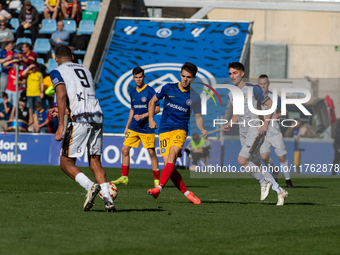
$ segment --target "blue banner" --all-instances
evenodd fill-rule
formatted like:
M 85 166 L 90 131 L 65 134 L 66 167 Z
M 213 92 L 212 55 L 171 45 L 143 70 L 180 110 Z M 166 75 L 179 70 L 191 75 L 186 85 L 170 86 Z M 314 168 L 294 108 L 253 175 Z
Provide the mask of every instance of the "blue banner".
M 181 67 L 185 62 L 191 62 L 198 66 L 197 78 L 193 87 L 200 95 L 202 91 L 197 88 L 205 88 L 199 81 L 214 87 L 217 78 L 228 77 L 228 63 L 240 60 L 249 31 L 250 22 L 221 22 L 184 20 L 178 21 L 168 20 L 160 21 L 117 19 L 113 36 L 103 64 L 99 82 L 96 88 L 96 93 L 104 113 L 104 133 L 123 133 L 129 115 L 130 101 L 128 91 L 135 86 L 132 76 L 132 69 L 140 65 L 145 71 L 145 82 L 159 91 L 163 85 L 169 82 L 179 82 Z M 228 91 L 224 89 L 219 91 L 224 106 L 214 112 L 219 112 L 223 115 L 228 101 L 227 96 Z M 215 106 L 213 100 L 208 100 L 207 107 Z M 156 123 L 160 122 L 160 113 L 155 117 Z
M 55 141 L 53 134 L 20 134 L 18 141 L 18 164 L 49 165 L 59 165 L 61 142 Z M 301 155 L 300 167 L 299 168 L 301 174 L 331 175 L 330 166 L 333 162 L 334 153 L 333 144 L 330 142 L 322 142 L 300 141 Z M 112 167 L 121 168 L 121 150 L 124 140 L 124 136 L 118 136 L 104 135 L 103 143 L 102 164 L 105 167 Z M 0 163 L 6 163 L 11 164 L 15 162 L 15 138 L 14 134 L 4 133 L 0 133 Z M 132 148 L 130 152 L 130 168 L 138 168 L 151 169 L 151 160 L 146 149 L 142 147 L 142 142 L 138 148 Z M 237 159 L 239 153 L 241 149 L 240 141 L 238 140 L 225 140 L 224 147 L 224 157 L 223 166 L 235 166 L 239 170 Z M 221 165 L 221 141 L 211 141 L 212 146 L 212 150 L 207 164 L 213 166 Z M 288 151 L 287 157 L 290 167 L 294 162 L 294 141 L 286 141 L 285 143 Z M 86 153 L 83 156 L 77 159 L 77 166 L 88 166 L 88 157 Z M 186 166 L 189 159 L 183 149 L 183 156 L 177 160 L 177 165 Z M 158 137 L 156 137 L 156 152 L 158 157 L 160 170 L 164 168 L 158 145 Z M 281 166 L 273 149 L 270 155 L 276 166 Z M 186 140 L 184 147 L 188 146 L 189 140 Z M 198 166 L 202 166 L 203 162 L 199 162 Z M 291 174 L 295 168 L 291 166 Z

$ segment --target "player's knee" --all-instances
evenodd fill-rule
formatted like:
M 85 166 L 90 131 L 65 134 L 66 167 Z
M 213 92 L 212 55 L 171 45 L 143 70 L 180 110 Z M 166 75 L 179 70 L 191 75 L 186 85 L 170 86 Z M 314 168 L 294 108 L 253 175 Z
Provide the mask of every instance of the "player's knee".
M 248 162 L 248 159 L 244 157 L 238 156 L 237 160 L 239 165 L 242 166 L 246 166 Z
M 148 149 L 148 150 L 150 157 L 151 158 L 155 158 L 156 157 L 156 153 L 154 149 Z
M 261 158 L 265 163 L 269 161 L 269 156 L 263 155 L 261 155 Z
M 123 156 L 129 156 L 129 153 L 130 149 L 124 146 L 123 146 L 121 151 Z
M 279 159 L 280 163 L 285 163 L 287 161 L 285 155 L 281 156 L 278 156 L 278 161 Z

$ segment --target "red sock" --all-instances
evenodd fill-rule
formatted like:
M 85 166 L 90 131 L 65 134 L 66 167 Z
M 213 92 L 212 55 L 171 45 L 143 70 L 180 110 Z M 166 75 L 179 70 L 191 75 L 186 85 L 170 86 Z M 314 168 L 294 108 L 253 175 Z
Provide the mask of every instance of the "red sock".
M 153 171 L 154 179 L 155 180 L 159 180 L 160 174 L 160 170 L 158 169 L 156 170 L 151 170 Z
M 175 166 L 175 164 L 169 163 L 168 162 L 162 172 L 160 179 L 160 181 L 159 185 L 162 187 L 164 187 L 165 186 L 173 171 Z
M 179 172 L 175 169 L 174 169 L 170 177 L 173 182 L 178 189 L 183 193 L 184 193 L 189 190 L 187 189 L 185 183 L 184 185 L 183 179 Z
M 126 166 L 122 165 L 122 176 L 128 177 L 129 171 L 129 166 Z

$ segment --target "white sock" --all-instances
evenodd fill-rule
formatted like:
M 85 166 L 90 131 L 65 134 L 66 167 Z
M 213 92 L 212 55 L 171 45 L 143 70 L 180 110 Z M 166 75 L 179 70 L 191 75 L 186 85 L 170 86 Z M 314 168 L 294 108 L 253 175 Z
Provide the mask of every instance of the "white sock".
M 289 180 L 290 178 L 290 174 L 289 170 L 288 159 L 285 163 L 281 163 L 281 165 L 283 172 L 284 175 L 286 180 Z
M 101 191 L 102 196 L 108 198 L 108 199 L 112 204 L 113 202 L 113 201 L 110 195 L 109 188 L 109 186 L 107 182 L 100 184 L 101 189 L 100 193 Z
M 161 193 L 162 191 L 162 186 L 158 185 L 157 187 L 159 187 Z
M 277 191 L 279 187 L 278 183 L 277 183 L 272 175 L 267 171 L 264 171 L 262 172 L 265 179 L 273 184 L 272 187 L 273 190 L 277 192 Z
M 75 178 L 75 181 L 79 183 L 84 189 L 85 187 L 85 191 L 86 189 L 87 191 L 91 189 L 92 185 L 94 184 L 85 174 L 81 172 L 82 173 L 77 174 Z
M 191 192 L 188 190 L 183 194 L 186 196 Z
M 267 182 L 265 179 L 258 166 L 256 166 L 253 162 L 249 161 L 249 163 L 247 167 L 251 168 L 247 171 L 250 171 L 248 172 L 254 179 L 258 180 L 261 186 L 265 186 Z

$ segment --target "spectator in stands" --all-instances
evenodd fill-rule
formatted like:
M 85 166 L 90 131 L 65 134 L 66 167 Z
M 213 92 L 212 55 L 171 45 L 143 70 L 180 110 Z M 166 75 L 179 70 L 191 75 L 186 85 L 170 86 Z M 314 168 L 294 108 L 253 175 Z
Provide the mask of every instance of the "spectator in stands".
M 4 92 L 2 95 L 3 102 L 0 105 L 0 132 L 5 132 L 7 129 L 7 122 L 10 118 L 10 116 L 12 108 L 12 104 L 9 102 L 8 101 L 8 97 L 7 93 Z
M 59 11 L 60 0 L 46 0 L 45 5 L 44 14 L 44 18 L 46 19 L 50 19 L 50 13 L 51 15 L 51 19 L 52 19 L 56 20 L 58 15 Z
M 43 106 L 45 110 L 47 110 L 53 108 L 54 98 L 55 90 L 54 92 L 53 84 L 49 75 L 43 79 L 44 91 L 46 92 L 44 93 L 45 95 L 42 101 L 43 101 Z
M 68 12 L 68 10 L 71 6 L 72 8 L 71 15 L 71 19 L 75 19 L 76 13 L 77 15 L 78 7 L 78 1 L 76 0 L 61 0 L 61 9 L 65 20 L 66 18 L 66 20 L 70 19 Z
M 27 77 L 26 80 L 26 94 L 28 106 L 34 113 L 35 104 L 38 102 L 41 102 L 44 97 L 44 91 L 43 76 L 38 70 L 36 63 L 34 63 L 27 67 L 22 74 L 23 76 Z
M 46 110 L 45 112 L 43 108 L 41 102 L 37 102 L 35 105 L 35 106 L 37 113 L 38 121 L 38 125 L 34 127 L 34 131 L 38 133 L 49 133 L 48 131 L 48 127 L 49 119 L 48 121 Z
M 12 18 L 12 15 L 3 8 L 3 4 L 1 2 L 0 5 L 0 21 L 4 21 L 9 20 Z
M 60 20 L 57 24 L 57 31 L 54 32 L 49 40 L 49 41 L 51 45 L 54 49 L 55 51 L 58 46 L 64 45 L 68 46 L 69 45 L 70 33 L 62 28 L 64 28 L 64 23 L 61 21 Z
M 34 51 L 33 53 L 33 47 L 32 45 L 28 43 L 24 43 L 22 47 L 22 51 L 23 53 L 21 56 L 20 54 L 21 60 L 24 64 L 24 68 L 25 68 L 32 64 L 32 63 L 36 63 L 37 59 L 37 55 Z
M 0 37 L 1 49 L 4 49 L 6 45 L 7 42 L 14 42 L 14 37 L 13 33 L 10 29 L 6 27 L 7 25 L 8 24 L 4 21 L 0 21 Z
M 26 126 L 21 126 L 19 129 L 20 132 L 27 132 L 29 126 L 33 124 L 33 113 L 31 109 L 26 106 L 26 97 L 22 96 L 23 97 L 20 97 L 18 105 L 18 121 L 19 121 L 25 125 Z M 16 107 L 13 107 L 11 113 L 10 120 L 8 121 L 14 121 L 15 117 L 15 113 Z M 14 131 L 13 128 L 14 127 L 8 127 L 7 131 Z
M 18 18 L 19 18 L 20 25 L 17 30 L 17 38 L 19 38 L 23 36 L 24 32 L 24 30 L 28 29 L 31 31 L 31 35 L 32 43 L 34 44 L 38 34 L 39 16 L 39 14 L 37 10 L 34 6 L 31 5 L 31 1 L 30 0 L 26 0 L 25 3 L 24 7 L 22 7 L 21 11 Z
M 7 42 L 5 48 L 6 49 L 1 50 L 0 53 L 0 57 L 1 71 L 0 76 L 1 74 L 0 81 L 0 93 L 5 92 L 7 86 L 8 76 L 9 67 L 7 68 L 2 65 L 2 64 L 13 59 L 13 49 L 14 43 L 12 42 Z
M 8 74 L 8 80 L 6 90 L 7 95 L 8 93 L 8 101 L 14 106 L 18 105 L 17 104 L 16 97 L 16 74 L 15 67 L 20 63 L 18 59 L 16 59 L 16 58 L 12 60 L 4 63 L 3 65 L 4 67 L 11 66 L 12 66 L 9 71 Z M 22 85 L 26 83 L 26 81 L 22 75 L 24 71 L 24 70 L 20 71 L 19 72 L 19 82 L 18 80 L 19 85 L 18 90 L 20 94 L 21 86 Z
M 192 167 L 191 165 L 190 170 L 193 169 L 195 170 L 199 159 L 201 158 L 205 158 L 209 156 L 211 148 L 211 144 L 209 140 L 199 136 L 196 132 L 192 135 L 192 139 L 188 145 L 185 149 L 185 153 L 186 151 L 188 155 L 192 154 L 191 155 L 193 162 Z
M 296 118 L 295 121 L 296 122 L 292 122 L 291 127 L 288 128 L 285 133 L 285 137 L 298 137 L 309 138 L 313 138 L 317 137 L 317 135 L 313 127 L 307 123 L 302 123 L 300 119 Z

